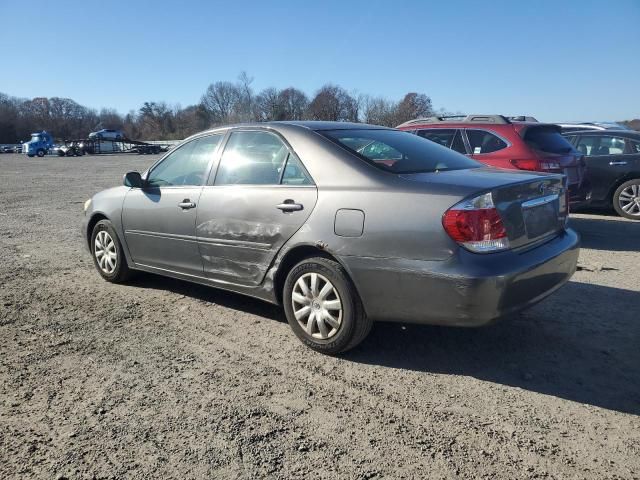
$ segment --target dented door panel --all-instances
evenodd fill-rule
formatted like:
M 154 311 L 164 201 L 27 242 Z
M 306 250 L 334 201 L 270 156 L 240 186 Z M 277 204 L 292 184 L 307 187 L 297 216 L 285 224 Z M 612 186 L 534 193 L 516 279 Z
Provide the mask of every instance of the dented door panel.
M 206 186 L 201 195 L 196 224 L 196 234 L 206 276 L 213 280 L 243 285 L 259 285 L 274 257 L 285 242 L 303 225 L 315 206 L 317 198 L 316 186 L 303 187 L 242 185 L 243 186 Z M 277 207 L 287 201 L 292 201 L 303 206 L 301 210 L 283 211 Z

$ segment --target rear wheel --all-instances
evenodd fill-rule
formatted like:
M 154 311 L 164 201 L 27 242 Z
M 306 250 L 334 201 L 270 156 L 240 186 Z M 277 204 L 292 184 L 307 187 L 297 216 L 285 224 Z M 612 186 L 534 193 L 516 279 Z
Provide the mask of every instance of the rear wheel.
M 373 322 L 366 316 L 360 299 L 350 279 L 340 264 L 333 260 L 321 257 L 313 257 L 300 262 L 290 271 L 284 284 L 283 301 L 287 320 L 295 334 L 305 345 L 319 352 L 332 355 L 344 352 L 358 345 L 370 332 Z
M 129 268 L 120 243 L 118 237 L 112 224 L 109 220 L 100 220 L 93 228 L 90 247 L 95 267 L 103 278 L 109 282 L 118 283 L 126 281 L 131 275 L 131 271 Z
M 623 217 L 636 220 L 640 220 L 640 179 L 633 179 L 622 184 L 616 190 L 613 196 L 613 204 L 614 208 L 619 215 Z

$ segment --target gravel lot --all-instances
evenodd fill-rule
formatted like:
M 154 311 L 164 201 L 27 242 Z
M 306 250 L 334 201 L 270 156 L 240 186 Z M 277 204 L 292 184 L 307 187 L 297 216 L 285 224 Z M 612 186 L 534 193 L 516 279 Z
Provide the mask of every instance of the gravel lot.
M 146 168 L 156 157 L 135 155 L 41 159 L 6 154 L 0 156 L 0 478 L 434 478 L 640 478 L 640 224 L 602 213 L 574 215 L 571 223 L 583 238 L 579 270 L 570 283 L 550 298 L 516 318 L 482 329 L 457 329 L 380 323 L 360 347 L 341 358 L 328 358 L 308 350 L 296 340 L 279 309 L 254 299 L 146 274 L 127 285 L 108 285 L 95 271 L 79 235 L 83 202 L 98 190 L 118 184 L 125 170 Z

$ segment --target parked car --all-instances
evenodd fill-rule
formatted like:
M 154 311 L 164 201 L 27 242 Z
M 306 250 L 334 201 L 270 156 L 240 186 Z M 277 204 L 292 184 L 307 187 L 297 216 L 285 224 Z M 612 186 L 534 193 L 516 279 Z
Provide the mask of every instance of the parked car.
M 591 201 L 594 206 L 600 206 L 613 207 L 618 214 L 629 219 L 640 220 L 640 132 L 628 130 L 591 130 L 565 134 L 566 138 L 585 156 L 587 167 L 586 174 L 591 186 Z
M 124 282 L 133 270 L 142 270 L 234 291 L 282 305 L 291 328 L 304 344 L 320 352 L 335 354 L 354 347 L 367 336 L 373 322 L 380 320 L 462 326 L 483 325 L 537 303 L 565 283 L 575 271 L 579 249 L 577 234 L 567 227 L 568 210 L 563 175 L 493 169 L 418 136 L 388 128 L 340 122 L 277 122 L 216 128 L 190 137 L 143 173 L 127 172 L 123 185 L 100 192 L 85 203 L 84 236 L 99 274 L 109 282 Z
M 588 185 L 584 182 L 584 158 L 560 135 L 560 129 L 557 125 L 540 123 L 529 117 L 511 117 L 524 121 L 511 120 L 501 115 L 467 115 L 469 116 L 433 117 L 413 120 L 398 126 L 400 130 L 408 131 L 438 143 L 493 167 L 566 174 L 568 181 L 571 205 L 577 207 L 587 204 Z
M 89 133 L 89 138 L 92 139 L 94 138 L 100 140 L 120 140 L 124 138 L 123 134 L 120 130 L 108 129 L 103 129 L 96 132 Z
M 560 123 L 556 124 L 561 128 L 562 133 L 567 133 L 576 131 L 593 130 L 599 131 L 604 130 L 632 130 L 625 126 L 614 122 L 584 122 L 582 123 Z

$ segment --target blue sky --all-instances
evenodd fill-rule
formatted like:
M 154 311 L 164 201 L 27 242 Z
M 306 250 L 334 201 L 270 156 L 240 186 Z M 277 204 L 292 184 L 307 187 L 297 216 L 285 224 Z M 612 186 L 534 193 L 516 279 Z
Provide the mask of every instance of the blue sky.
M 596 1 L 467 1 L 457 0 L 435 1 L 304 1 L 144 1 L 0 0 L 0 92 L 22 97 L 47 96 L 69 97 L 92 108 L 113 107 L 122 112 L 139 108 L 144 101 L 163 101 L 184 106 L 197 102 L 209 83 L 219 80 L 235 80 L 242 70 L 254 78 L 253 88 L 297 86 L 311 96 L 323 83 L 333 82 L 351 91 L 398 99 L 409 90 L 429 94 L 435 106 L 466 113 L 528 114 L 546 121 L 579 120 L 619 120 L 640 117 L 640 0 Z

